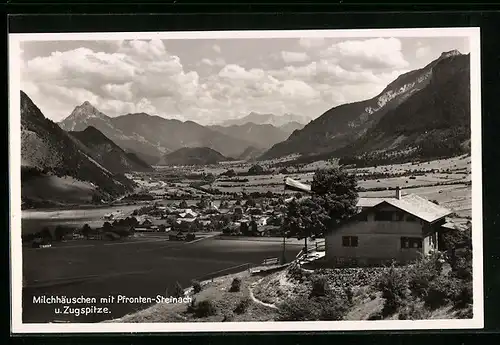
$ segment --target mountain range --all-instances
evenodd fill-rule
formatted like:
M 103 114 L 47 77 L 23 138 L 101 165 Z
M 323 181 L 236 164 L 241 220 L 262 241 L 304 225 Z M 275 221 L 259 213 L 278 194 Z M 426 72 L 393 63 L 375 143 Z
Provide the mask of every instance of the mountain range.
M 60 127 L 67 131 L 82 131 L 91 126 L 99 130 L 108 138 L 126 151 L 134 153 L 141 159 L 151 165 L 157 164 L 164 155 L 185 147 L 208 147 L 227 157 L 238 157 L 249 147 L 255 147 L 265 150 L 277 143 L 287 139 L 290 134 L 295 130 L 304 126 L 300 123 L 295 121 L 299 117 L 291 115 L 289 122 L 286 117 L 280 117 L 280 121 L 273 120 L 273 115 L 262 115 L 260 122 L 265 122 L 266 119 L 281 124 L 281 128 L 265 123 L 246 122 L 240 125 L 220 126 L 203 126 L 191 121 L 182 122 L 178 120 L 168 119 L 143 113 L 128 114 L 116 117 L 110 117 L 103 113 L 87 101 L 75 108 L 69 116 L 59 123 Z M 255 119 L 256 113 L 249 114 L 249 119 Z
M 440 153 L 457 154 L 464 142 L 470 139 L 470 65 L 469 56 L 454 50 L 440 54 L 438 58 L 422 68 L 401 75 L 387 86 L 380 94 L 368 100 L 341 105 L 329 110 L 303 128 L 292 133 L 288 139 L 275 145 L 258 159 L 267 159 L 281 157 L 293 154 L 308 156 L 326 155 L 339 157 L 352 156 L 397 154 L 405 150 L 418 153 L 427 157 Z
M 61 129 L 57 124 L 46 118 L 40 110 L 25 93 L 21 90 L 21 152 L 22 186 L 22 200 L 26 203 L 67 201 L 67 198 L 80 198 L 89 201 L 94 197 L 100 200 L 114 197 L 133 190 L 135 184 L 123 175 L 124 170 L 123 166 L 136 167 L 141 164 L 127 156 L 121 155 L 117 166 L 114 162 L 107 162 L 105 154 L 110 147 L 114 154 L 123 152 L 111 143 L 107 142 L 101 147 L 101 140 L 106 140 L 94 129 L 87 130 L 81 133 L 70 134 Z M 147 169 L 143 162 L 143 168 Z
M 279 128 L 280 127 L 288 125 L 290 123 L 296 123 L 303 126 L 310 122 L 311 118 L 304 116 L 293 114 L 276 115 L 272 114 L 263 114 L 252 112 L 251 113 L 243 117 L 235 119 L 231 119 L 223 121 L 220 125 L 223 126 L 243 125 L 249 123 L 261 125 L 266 124 L 272 125 Z

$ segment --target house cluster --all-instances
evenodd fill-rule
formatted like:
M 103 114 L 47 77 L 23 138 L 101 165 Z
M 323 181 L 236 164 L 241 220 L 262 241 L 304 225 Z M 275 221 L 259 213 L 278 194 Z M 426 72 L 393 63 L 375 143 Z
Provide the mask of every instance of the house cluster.
M 227 235 L 266 236 L 281 236 L 280 226 L 283 218 L 283 209 L 276 205 L 272 205 L 264 200 L 258 205 L 254 202 L 221 201 L 220 205 L 216 205 L 212 202 L 205 202 L 190 206 L 183 202 L 178 205 L 165 206 L 157 204 L 149 208 L 139 216 L 135 216 L 138 224 L 135 228 L 135 232 L 162 232 L 174 230 L 181 232 L 212 231 L 221 231 Z

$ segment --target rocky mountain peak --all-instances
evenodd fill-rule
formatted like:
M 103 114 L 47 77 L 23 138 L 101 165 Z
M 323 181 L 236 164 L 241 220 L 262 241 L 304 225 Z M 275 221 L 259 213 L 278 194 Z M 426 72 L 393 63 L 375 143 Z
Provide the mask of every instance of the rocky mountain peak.
M 452 56 L 456 56 L 463 55 L 457 50 L 455 49 L 447 52 L 443 52 L 440 57 L 443 58 L 447 58 Z

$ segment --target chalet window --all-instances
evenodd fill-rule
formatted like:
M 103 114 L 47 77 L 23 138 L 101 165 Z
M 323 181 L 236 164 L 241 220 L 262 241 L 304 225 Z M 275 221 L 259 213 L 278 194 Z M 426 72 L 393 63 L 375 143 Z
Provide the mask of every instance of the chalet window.
M 342 246 L 345 247 L 357 247 L 358 245 L 358 237 L 356 236 L 343 236 L 342 239 Z
M 401 237 L 401 248 L 407 249 L 412 248 L 417 249 L 422 248 L 422 239 L 417 237 Z
M 392 212 L 384 211 L 380 211 L 375 213 L 375 220 L 378 221 L 391 221 L 393 220 L 392 215 L 393 217 L 393 213 Z

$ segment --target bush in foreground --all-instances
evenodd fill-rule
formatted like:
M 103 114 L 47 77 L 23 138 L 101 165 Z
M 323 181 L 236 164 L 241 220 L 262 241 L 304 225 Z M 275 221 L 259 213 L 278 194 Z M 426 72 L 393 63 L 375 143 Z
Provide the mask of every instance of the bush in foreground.
M 193 280 L 192 283 L 193 291 L 194 293 L 198 293 L 202 291 L 202 287 L 200 282 L 196 280 Z
M 239 292 L 241 288 L 241 284 L 242 282 L 240 278 L 236 277 L 237 278 L 234 278 L 231 284 L 231 286 L 229 290 L 231 292 Z
M 217 309 L 214 302 L 210 300 L 206 300 L 199 302 L 196 307 L 195 314 L 198 317 L 206 317 L 214 315 L 218 314 L 217 313 Z
M 278 315 L 277 320 L 282 321 L 315 321 L 342 320 L 347 312 L 348 309 L 346 301 L 331 295 L 326 296 L 307 299 L 302 297 L 292 298 L 286 300 L 278 305 Z
M 310 295 L 310 297 L 318 297 L 325 296 L 329 294 L 329 287 L 328 282 L 326 278 L 322 276 L 314 276 L 316 277 L 312 277 L 311 282 L 312 280 L 312 287 Z
M 242 314 L 246 312 L 250 306 L 252 302 L 252 301 L 249 297 L 242 299 L 235 309 L 234 312 L 234 313 L 238 314 Z
M 377 285 L 378 289 L 382 292 L 382 296 L 385 300 L 383 309 L 381 314 L 385 317 L 394 314 L 403 303 L 406 298 L 407 283 L 407 279 L 402 271 L 397 269 L 393 266 L 386 272 L 381 275 L 377 281 Z

